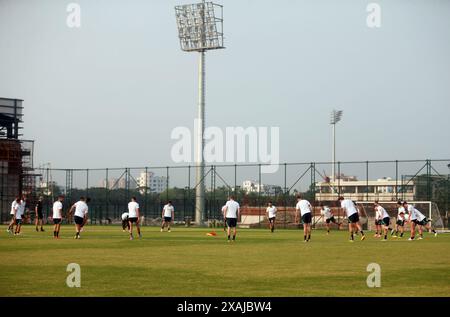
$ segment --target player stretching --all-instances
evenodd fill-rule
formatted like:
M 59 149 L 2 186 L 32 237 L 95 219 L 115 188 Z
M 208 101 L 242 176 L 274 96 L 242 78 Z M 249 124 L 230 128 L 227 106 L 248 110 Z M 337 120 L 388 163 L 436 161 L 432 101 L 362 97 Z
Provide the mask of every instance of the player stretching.
M 303 225 L 304 233 L 304 242 L 309 242 L 311 238 L 311 227 L 312 217 L 311 215 L 312 207 L 308 200 L 302 199 L 302 195 L 298 195 L 297 197 L 297 201 L 295 218 L 295 222 L 298 223 L 298 213 L 300 212 Z
M 274 205 L 273 207 L 272 201 L 269 201 L 268 204 L 266 211 L 269 222 L 269 227 L 271 232 L 273 233 L 275 229 L 275 224 L 277 209 Z
M 321 210 L 321 215 L 324 216 L 326 224 L 327 230 L 327 236 L 330 232 L 330 224 L 332 223 L 336 225 L 339 230 L 341 225 L 341 224 L 337 222 L 335 218 L 333 213 L 329 207 L 324 205 L 323 203 L 320 204 Z
M 84 197 L 80 197 L 80 200 L 73 205 L 70 209 L 69 211 L 69 215 L 71 215 L 73 211 L 75 209 L 74 218 L 76 233 L 74 239 L 80 239 L 80 234 L 82 227 L 86 224 L 87 220 L 88 210 L 88 206 Z
M 354 242 L 354 230 L 361 232 L 361 240 L 365 240 L 365 236 L 360 223 L 359 218 L 358 211 L 353 201 L 349 199 L 345 199 L 342 196 L 337 199 L 341 203 L 341 207 L 347 215 L 350 235 L 350 242 Z
M 141 235 L 139 222 L 140 216 L 139 204 L 136 201 L 136 197 L 132 197 L 131 200 L 128 205 L 129 215 L 129 223 L 130 227 L 129 231 L 130 235 L 130 240 L 134 240 L 133 233 L 133 223 L 135 223 L 139 238 L 142 238 L 142 235 Z
M 163 207 L 162 216 L 163 219 L 161 228 L 161 232 L 165 231 L 164 230 L 164 228 L 167 224 L 168 232 L 171 232 L 171 230 L 170 226 L 174 218 L 174 208 L 172 204 L 172 201 L 169 200 L 167 204 Z
M 126 228 L 129 233 L 130 226 L 129 223 L 129 214 L 130 213 L 126 212 L 121 215 L 122 223 L 122 224 L 123 231 L 124 233 Z
M 53 216 L 54 230 L 53 235 L 54 233 L 54 238 L 59 239 L 59 235 L 62 218 L 62 213 L 64 196 L 60 195 L 59 197 L 58 195 L 58 200 L 54 202 L 53 207 Z
M 405 215 L 405 208 L 403 207 L 403 203 L 400 201 L 397 202 L 398 209 L 397 222 L 396 220 L 395 231 L 394 228 L 391 232 L 391 236 L 394 238 L 396 238 L 398 237 L 398 233 L 400 230 L 400 238 L 402 238 L 404 233 Z
M 230 196 L 230 197 L 225 206 L 224 211 L 224 217 L 226 221 L 227 227 L 227 232 L 228 242 L 230 242 L 230 239 L 231 229 L 233 229 L 233 239 L 232 241 L 234 242 L 236 238 L 237 228 L 236 230 L 237 224 L 237 219 L 239 215 L 240 211 L 240 208 L 239 203 L 236 202 L 234 196 Z
M 418 240 L 422 240 L 423 238 L 423 227 L 424 227 L 430 232 L 434 233 L 435 237 L 437 236 L 437 232 L 432 228 L 429 222 L 430 222 L 423 214 L 412 205 L 411 205 L 406 202 L 404 202 L 404 206 L 406 210 L 408 210 L 409 216 L 410 214 L 409 219 L 411 226 L 411 237 L 407 240 L 414 240 L 415 236 L 415 229 L 416 225 L 419 226 L 419 236 Z
M 39 231 L 38 226 L 40 222 L 40 231 L 43 232 L 44 232 L 43 225 L 43 196 L 39 197 L 38 201 L 35 206 L 35 228 L 37 232 Z
M 377 213 L 378 213 L 384 236 L 385 237 L 381 240 L 383 241 L 387 241 L 387 237 L 388 231 L 391 229 L 389 228 L 390 222 L 390 217 L 386 210 L 380 205 L 378 201 L 375 201 L 374 206 Z M 380 230 L 380 236 L 381 234 L 381 228 Z

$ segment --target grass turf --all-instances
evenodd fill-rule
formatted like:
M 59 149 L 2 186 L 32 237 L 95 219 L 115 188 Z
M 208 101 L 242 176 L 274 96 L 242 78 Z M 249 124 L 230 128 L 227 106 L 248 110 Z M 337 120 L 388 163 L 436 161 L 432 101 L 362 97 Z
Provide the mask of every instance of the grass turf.
M 369 232 L 365 241 L 348 242 L 348 234 L 343 231 L 332 231 L 328 237 L 324 231 L 313 231 L 311 243 L 302 243 L 302 232 L 295 230 L 277 230 L 273 235 L 267 230 L 245 229 L 239 230 L 236 244 L 227 244 L 222 229 L 217 229 L 217 237 L 205 236 L 209 229 L 174 228 L 171 233 L 160 233 L 159 228 L 143 227 L 143 240 L 130 241 L 118 226 L 87 226 L 80 240 L 73 240 L 73 226 L 62 226 L 60 240 L 53 240 L 51 226 L 45 226 L 46 233 L 35 232 L 33 226 L 24 226 L 22 236 L 11 236 L 6 233 L 3 225 L 0 234 L 0 296 L 257 296 L 450 296 L 450 235 L 442 234 L 436 238 L 427 233 L 422 241 L 409 241 L 405 238 L 381 242 Z M 381 288 L 368 288 L 366 284 L 366 266 L 373 261 L 381 266 Z M 69 263 L 78 263 L 81 267 L 81 288 L 70 288 L 66 286 L 66 268 Z

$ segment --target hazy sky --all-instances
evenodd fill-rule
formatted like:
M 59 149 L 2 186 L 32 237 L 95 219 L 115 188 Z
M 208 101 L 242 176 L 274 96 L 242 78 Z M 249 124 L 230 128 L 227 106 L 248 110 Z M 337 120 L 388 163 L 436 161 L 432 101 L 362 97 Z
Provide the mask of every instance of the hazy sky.
M 373 29 L 366 26 L 366 5 L 373 1 L 295 0 L 220 0 L 224 6 L 226 49 L 207 53 L 207 124 L 215 126 L 280 126 L 281 162 L 331 161 L 331 132 L 329 114 L 333 107 L 344 110 L 343 120 L 338 126 L 338 160 L 417 159 L 450 157 L 450 0 L 392 0 L 378 1 L 382 10 L 381 28 Z M 183 53 L 179 47 L 173 5 L 192 2 L 183 0 L 82 0 L 74 1 L 52 0 L 0 0 L 0 96 L 25 99 L 24 138 L 36 140 L 35 163 L 51 162 L 54 167 L 70 168 L 171 165 L 170 150 L 174 142 L 170 137 L 172 129 L 178 126 L 192 127 L 197 108 L 197 53 Z M 71 1 L 81 4 L 81 29 L 68 29 L 66 7 Z

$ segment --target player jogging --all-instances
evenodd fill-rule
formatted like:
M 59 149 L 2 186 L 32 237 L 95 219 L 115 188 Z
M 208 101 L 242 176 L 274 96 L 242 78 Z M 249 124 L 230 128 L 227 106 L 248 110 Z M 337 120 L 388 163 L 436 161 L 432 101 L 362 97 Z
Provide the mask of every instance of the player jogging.
M 303 223 L 304 237 L 304 242 L 309 242 L 311 238 L 311 228 L 312 216 L 311 211 L 312 213 L 312 207 L 308 200 L 302 199 L 302 195 L 298 195 L 297 197 L 297 201 L 295 218 L 295 222 L 298 223 L 298 213 L 300 213 L 302 222 Z
M 164 230 L 164 228 L 167 224 L 167 232 L 171 232 L 171 230 L 170 226 L 174 218 L 174 208 L 172 204 L 172 201 L 169 200 L 165 206 L 163 207 L 162 216 L 163 219 L 161 228 L 161 232 L 165 231 Z
M 59 235 L 62 218 L 63 203 L 62 205 L 62 203 L 64 199 L 64 196 L 60 195 L 53 205 L 53 216 L 54 230 L 53 234 L 55 239 L 59 239 Z
M 70 216 L 75 209 L 74 218 L 76 234 L 73 239 L 80 239 L 80 233 L 82 228 L 86 223 L 87 221 L 88 209 L 87 201 L 88 202 L 84 197 L 80 197 L 80 200 L 77 202 L 70 208 L 69 212 Z
M 21 228 L 23 220 L 23 217 L 25 213 L 25 209 L 26 203 L 25 198 L 22 198 L 18 204 L 17 208 L 14 215 L 16 228 L 14 232 L 14 235 L 20 235 L 21 233 Z
M 123 231 L 124 233 L 126 228 L 128 232 L 130 230 L 129 219 L 129 213 L 127 212 L 125 212 L 121 215 L 122 223 L 122 224 Z
M 136 200 L 136 197 L 132 197 L 131 200 L 128 205 L 129 219 L 129 223 L 130 227 L 129 231 L 130 235 L 130 240 L 134 240 L 133 233 L 133 223 L 135 223 L 139 238 L 142 238 L 142 234 L 141 236 L 139 221 L 140 217 L 140 212 L 139 205 Z
M 402 238 L 404 233 L 404 226 L 406 218 L 405 217 L 405 208 L 403 207 L 403 203 L 402 201 L 398 201 L 397 203 L 398 209 L 398 213 L 396 222 L 395 227 L 396 228 L 391 231 L 391 235 L 393 238 L 397 238 L 398 236 L 399 230 L 400 232 L 400 238 Z
M 15 223 L 16 222 L 15 217 L 17 211 L 19 207 L 20 201 L 21 201 L 20 196 L 16 196 L 14 201 L 12 202 L 11 206 L 10 217 L 11 215 L 11 220 L 7 229 L 7 232 L 13 234 Z
M 43 225 L 43 198 L 44 197 L 40 196 L 35 206 L 35 229 L 37 233 L 39 231 L 38 227 L 40 223 L 40 231 L 43 232 L 44 232 Z
M 269 222 L 269 228 L 272 233 L 274 232 L 275 228 L 275 224 L 277 209 L 272 203 L 272 201 L 269 201 L 268 204 L 266 211 Z
M 390 228 L 389 229 L 390 221 L 390 217 L 385 208 L 384 208 L 380 205 L 378 201 L 375 201 L 374 204 L 375 209 L 378 214 L 379 214 L 380 222 L 383 231 L 384 237 L 382 240 L 383 241 L 387 241 L 387 235 Z M 381 228 L 380 230 L 380 236 L 381 234 Z
M 320 204 L 321 210 L 321 215 L 324 217 L 326 225 L 327 231 L 327 236 L 330 232 L 331 223 L 335 224 L 338 228 L 339 229 L 341 224 L 337 222 L 335 218 L 333 213 L 329 207 L 324 205 L 323 203 Z
M 349 199 L 345 199 L 341 196 L 341 197 L 337 198 L 341 205 L 341 207 L 344 211 L 345 212 L 348 219 L 349 230 L 350 234 L 350 242 L 354 242 L 354 230 L 358 230 L 361 234 L 361 240 L 365 240 L 365 236 L 360 223 L 359 220 L 358 210 L 357 210 L 356 206 L 353 201 Z
M 233 237 L 232 241 L 234 242 L 236 240 L 237 228 L 236 230 L 237 224 L 237 219 L 239 215 L 240 211 L 240 208 L 239 203 L 236 202 L 234 196 L 230 196 L 230 197 L 225 206 L 224 211 L 224 217 L 226 221 L 227 227 L 227 241 L 230 242 L 231 229 L 233 229 Z

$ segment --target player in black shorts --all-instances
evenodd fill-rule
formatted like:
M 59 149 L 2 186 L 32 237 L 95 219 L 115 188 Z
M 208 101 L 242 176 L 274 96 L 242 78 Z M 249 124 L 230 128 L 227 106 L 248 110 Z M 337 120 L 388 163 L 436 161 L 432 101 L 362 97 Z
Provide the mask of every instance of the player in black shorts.
M 40 231 L 43 232 L 44 232 L 43 225 L 43 217 L 44 219 L 43 210 L 43 197 L 39 197 L 39 198 L 35 206 L 35 229 L 38 233 L 39 230 L 38 227 L 40 223 Z

